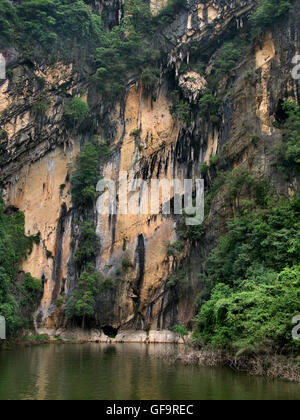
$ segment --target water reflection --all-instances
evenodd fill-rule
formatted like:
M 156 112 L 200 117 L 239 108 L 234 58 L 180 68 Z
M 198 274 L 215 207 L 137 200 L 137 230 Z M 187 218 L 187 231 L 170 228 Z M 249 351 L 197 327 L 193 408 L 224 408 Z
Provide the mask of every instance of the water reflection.
M 184 399 L 300 399 L 300 385 L 251 377 L 233 372 L 227 369 L 217 369 L 186 366 L 179 364 L 174 365 L 168 362 L 168 356 L 173 350 L 170 345 L 122 344 L 89 344 L 79 345 L 55 344 L 0 352 L 0 399 L 66 399 L 70 400 L 83 399 Z

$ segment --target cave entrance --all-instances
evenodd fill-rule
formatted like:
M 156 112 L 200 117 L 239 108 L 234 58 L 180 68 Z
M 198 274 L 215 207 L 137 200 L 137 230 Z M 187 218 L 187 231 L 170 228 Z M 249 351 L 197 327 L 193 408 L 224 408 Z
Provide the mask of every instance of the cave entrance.
M 275 118 L 277 123 L 281 125 L 285 123 L 285 122 L 288 118 L 288 114 L 287 113 L 284 109 L 284 104 L 285 104 L 284 100 L 280 99 L 278 102 L 278 104 L 275 113 Z
M 115 338 L 118 332 L 118 329 L 114 328 L 113 327 L 108 325 L 109 326 L 106 326 L 102 327 L 102 329 L 105 335 L 106 335 L 110 338 Z

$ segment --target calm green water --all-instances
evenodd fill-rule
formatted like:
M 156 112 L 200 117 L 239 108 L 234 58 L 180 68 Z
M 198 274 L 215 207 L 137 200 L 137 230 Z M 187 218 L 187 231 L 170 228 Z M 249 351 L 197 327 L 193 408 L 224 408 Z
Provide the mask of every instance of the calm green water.
M 37 399 L 41 400 L 52 399 L 132 399 L 136 400 L 145 399 L 200 399 L 300 399 L 300 385 L 279 381 L 272 381 L 261 378 L 255 378 L 242 374 L 235 373 L 227 369 L 205 368 L 186 366 L 179 364 L 173 365 L 169 363 L 165 354 L 171 347 L 167 345 L 124 344 L 111 345 L 99 344 L 69 345 L 49 345 L 5 351 L 0 351 L 0 399 Z

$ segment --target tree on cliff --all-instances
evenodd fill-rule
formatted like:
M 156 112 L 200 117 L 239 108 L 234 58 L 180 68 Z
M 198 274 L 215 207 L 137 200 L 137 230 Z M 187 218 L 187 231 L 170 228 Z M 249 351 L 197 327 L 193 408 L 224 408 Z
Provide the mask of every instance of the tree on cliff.
M 89 264 L 78 280 L 78 283 L 71 296 L 67 302 L 66 307 L 66 314 L 68 319 L 77 318 L 82 318 L 82 328 L 85 329 L 85 321 L 86 317 L 91 317 L 95 314 L 95 309 L 96 297 L 99 292 L 100 288 L 100 277 L 99 273 L 95 272 L 95 267 L 91 264 Z

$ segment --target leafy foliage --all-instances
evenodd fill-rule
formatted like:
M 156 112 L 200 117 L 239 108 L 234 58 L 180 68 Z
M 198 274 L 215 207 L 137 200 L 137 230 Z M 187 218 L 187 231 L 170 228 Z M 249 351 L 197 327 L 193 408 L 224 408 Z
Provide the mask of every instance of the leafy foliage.
M 208 166 L 206 162 L 205 161 L 201 167 L 201 174 L 203 177 L 207 175 L 208 171 Z
M 188 288 L 188 283 L 187 274 L 186 270 L 182 269 L 180 269 L 171 275 L 167 281 L 166 286 L 168 289 L 172 289 L 177 295 L 177 296 L 181 296 L 185 293 Z
M 130 258 L 126 255 L 125 255 L 122 260 L 122 268 L 125 273 L 128 269 L 133 267 L 133 264 Z
M 187 335 L 188 335 L 188 331 L 186 327 L 182 325 L 176 324 L 175 326 L 174 324 L 173 331 L 177 334 L 184 340 Z
M 100 43 L 95 56 L 95 59 L 97 67 L 96 80 L 101 92 L 105 95 L 104 99 L 117 99 L 124 91 L 128 77 L 128 73 L 139 74 L 143 73 L 143 80 L 147 88 L 153 85 L 157 76 L 157 64 L 160 57 L 160 51 L 153 47 L 152 37 L 154 29 L 152 23 L 152 16 L 149 8 L 145 3 L 138 0 L 131 0 L 126 3 L 127 15 L 122 21 L 120 25 L 115 27 L 109 33 L 103 32 L 100 38 Z
M 100 244 L 95 231 L 94 221 L 86 220 L 80 227 L 80 231 L 78 245 L 74 255 L 74 262 L 79 272 L 84 270 L 78 280 L 78 284 L 66 304 L 66 312 L 69 318 L 82 317 L 83 327 L 86 316 L 92 316 L 94 312 L 95 297 L 98 289 L 99 273 L 96 273 L 94 267 L 96 258 L 99 253 Z M 108 146 L 104 144 L 100 146 L 95 142 L 87 142 L 82 150 L 79 154 L 76 161 L 76 167 L 71 179 L 71 189 L 73 206 L 77 210 L 87 219 L 85 211 L 92 208 L 97 197 L 96 190 L 96 185 L 99 178 L 99 168 L 101 158 L 105 158 L 110 155 L 110 150 Z M 110 285 L 108 281 L 105 287 L 109 288 Z
M 185 1 L 181 0 L 169 0 L 167 6 L 161 10 L 159 14 L 155 17 L 152 16 L 148 5 L 144 2 L 140 0 L 128 0 L 125 5 L 126 11 L 126 16 L 121 22 L 119 26 L 115 27 L 108 33 L 103 32 L 100 37 L 100 42 L 95 57 L 95 61 L 97 66 L 96 79 L 98 85 L 105 99 L 113 100 L 119 97 L 125 90 L 128 74 L 141 75 L 141 80 L 144 86 L 148 90 L 153 89 L 158 81 L 159 73 L 159 65 L 163 52 L 163 48 L 156 34 L 164 28 L 165 24 L 173 21 L 176 15 L 185 5 Z
M 168 4 L 156 17 L 152 16 L 149 6 L 142 0 L 127 0 L 125 4 L 125 16 L 121 21 L 119 25 L 106 32 L 101 16 L 92 10 L 90 6 L 82 0 L 28 0 L 13 4 L 7 0 L 0 0 L 0 38 L 5 43 L 13 43 L 29 56 L 41 56 L 50 58 L 54 63 L 57 59 L 70 60 L 77 66 L 85 62 L 94 67 L 95 73 L 94 80 L 103 95 L 103 99 L 107 101 L 115 101 L 124 92 L 129 74 L 141 76 L 144 87 L 149 91 L 156 85 L 159 73 L 159 65 L 163 51 L 163 43 L 158 34 L 164 27 L 167 22 L 172 22 L 181 8 L 185 6 L 185 1 L 179 0 L 169 0 Z M 74 118 L 77 125 L 77 113 L 74 109 L 73 105 L 79 105 L 74 103 L 67 108 L 65 113 L 68 120 Z
M 85 325 L 85 318 L 87 317 L 91 318 L 95 315 L 96 299 L 101 292 L 103 293 L 112 292 L 115 288 L 115 284 L 111 278 L 102 278 L 99 272 L 96 271 L 94 265 L 89 263 L 84 271 L 79 278 L 76 286 L 66 303 L 65 310 L 68 319 L 72 319 L 81 318 L 82 322 L 82 329 Z
M 24 230 L 24 214 L 20 212 L 10 216 L 4 213 L 4 204 L 0 200 L 0 314 L 6 318 L 8 335 L 12 335 L 18 329 L 28 325 L 27 324 L 30 320 L 31 313 L 37 305 L 41 290 L 41 281 L 32 278 L 31 274 L 26 274 L 24 281 L 18 281 L 18 270 L 20 262 L 27 257 L 31 251 L 35 238 L 26 236 Z M 26 312 L 24 317 L 23 310 L 25 306 Z
M 238 62 L 242 60 L 246 47 L 245 42 L 237 38 L 233 41 L 225 42 L 221 49 L 220 53 L 217 57 L 214 64 L 216 74 L 225 73 L 232 69 L 236 64 Z
M 29 0 L 21 3 L 15 6 L 15 11 L 17 15 L 17 27 L 16 40 L 17 44 L 22 43 L 23 48 L 25 43 L 29 49 L 39 44 L 46 53 L 53 53 L 62 48 L 68 42 L 74 43 L 79 42 L 88 44 L 90 48 L 96 44 L 99 39 L 100 33 L 104 30 L 102 24 L 100 16 L 92 12 L 89 6 L 80 0 L 76 1 L 64 0 Z
M 180 121 L 184 123 L 188 126 L 191 124 L 191 109 L 189 104 L 183 102 L 180 98 L 180 96 L 179 91 L 176 90 L 172 92 L 171 97 L 173 104 L 171 108 L 170 107 L 170 112 L 173 118 L 174 119 Z
M 72 204 L 77 208 L 84 208 L 92 206 L 96 198 L 96 186 L 99 175 L 99 156 L 100 152 L 98 146 L 91 142 L 87 142 L 82 150 L 79 154 L 76 160 L 75 170 L 72 175 L 71 182 Z
M 89 115 L 90 111 L 88 104 L 84 102 L 81 98 L 77 97 L 75 97 L 64 105 L 63 114 L 66 123 L 68 127 L 77 127 L 81 125 L 86 119 Z
M 214 166 L 218 165 L 220 158 L 220 154 L 218 153 L 216 154 L 211 156 L 209 161 L 210 165 L 210 166 Z
M 99 250 L 99 241 L 95 233 L 93 223 L 89 221 L 86 221 L 81 228 L 79 242 L 78 247 L 75 253 L 74 258 L 75 263 L 81 267 L 94 260 L 98 254 Z
M 66 314 L 69 319 L 78 317 L 82 319 L 82 326 L 84 329 L 84 321 L 86 316 L 91 317 L 95 314 L 95 309 L 96 297 L 100 290 L 100 278 L 99 273 L 95 272 L 94 266 L 92 264 L 88 264 L 86 270 L 82 274 L 78 280 L 78 283 L 72 294 L 68 300 L 66 304 Z
M 254 34 L 258 34 L 264 32 L 267 27 L 269 26 L 279 18 L 286 14 L 291 7 L 291 3 L 285 0 L 260 0 L 258 5 L 250 17 L 250 22 L 251 22 Z
M 273 269 L 279 272 L 287 266 L 291 266 L 297 263 L 300 255 L 299 250 L 294 245 L 299 239 L 299 231 L 300 223 L 299 219 L 300 203 L 299 199 L 292 200 L 291 202 L 283 198 L 278 203 L 271 201 L 266 209 L 259 209 L 255 212 L 246 210 L 238 217 L 229 221 L 228 224 L 229 232 L 224 236 L 219 239 L 218 246 L 210 255 L 207 261 L 206 265 L 208 276 L 214 283 L 220 282 L 233 285 L 242 280 L 248 277 L 249 270 L 251 271 L 254 265 L 262 266 L 266 268 Z
M 217 122 L 220 120 L 219 111 L 221 100 L 220 98 L 215 96 L 211 91 L 207 90 L 206 90 L 201 98 L 200 97 L 199 104 L 200 114 L 203 119 L 213 122 Z
M 280 147 L 276 151 L 278 158 L 279 165 L 283 169 L 291 169 L 298 173 L 300 172 L 300 108 L 295 101 L 288 101 L 283 104 L 283 110 L 286 114 L 287 118 L 283 125 L 284 131 L 284 140 Z
M 147 68 L 144 68 L 141 75 L 141 79 L 143 86 L 146 90 L 151 91 L 154 89 L 158 82 L 160 73 L 159 69 L 149 67 L 145 67 Z
M 169 24 L 173 21 L 175 16 L 179 13 L 179 11 L 185 8 L 188 1 L 184 0 L 168 0 L 167 6 L 163 8 L 159 13 L 153 20 L 156 25 L 156 27 L 163 27 L 168 24 Z
M 167 251 L 167 255 L 170 256 L 177 256 L 181 254 L 185 247 L 185 245 L 182 241 L 178 240 L 173 243 L 168 245 Z
M 253 278 L 242 282 L 237 288 L 233 288 L 223 283 L 216 285 L 212 293 L 211 299 L 203 305 L 197 318 L 197 336 L 199 340 L 218 348 L 234 349 L 240 352 L 247 351 L 292 351 L 299 347 L 299 343 L 292 339 L 291 331 L 292 327 L 291 320 L 299 311 L 300 285 L 300 265 L 282 270 L 278 275 L 269 271 L 262 271 Z
M 254 211 L 245 210 L 237 217 L 228 222 L 228 232 L 219 239 L 217 247 L 213 250 L 207 259 L 206 264 L 205 282 L 213 290 L 210 300 L 202 306 L 199 314 L 196 319 L 197 326 L 195 336 L 198 341 L 220 348 L 254 351 L 270 348 L 291 350 L 297 345 L 293 341 L 291 335 L 291 318 L 299 312 L 300 278 L 299 264 L 300 258 L 300 197 L 289 199 L 283 197 L 279 199 L 269 198 L 267 205 Z
M 4 42 L 7 43 L 11 42 L 13 37 L 14 31 L 14 27 L 16 23 L 17 17 L 16 12 L 14 7 L 9 0 L 0 0 L 0 35 Z

